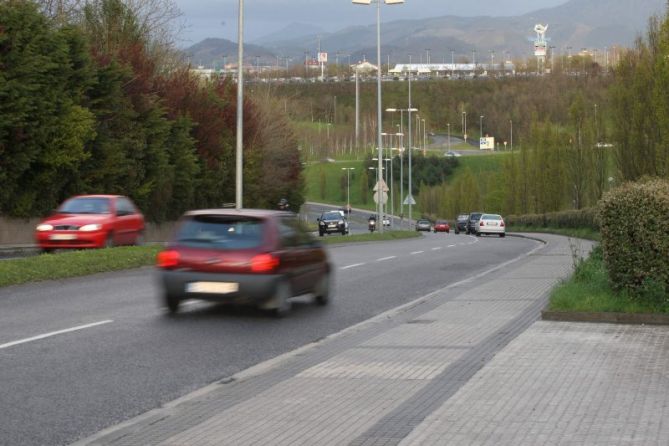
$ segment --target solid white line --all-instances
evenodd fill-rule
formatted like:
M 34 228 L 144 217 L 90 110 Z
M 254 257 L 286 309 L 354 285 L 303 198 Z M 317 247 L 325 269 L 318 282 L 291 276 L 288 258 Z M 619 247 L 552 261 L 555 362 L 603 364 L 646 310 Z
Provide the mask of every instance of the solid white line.
M 424 253 L 424 251 L 414 251 L 416 252 L 412 252 L 411 255 L 415 255 Z
M 58 335 L 85 329 L 113 322 L 113 320 L 106 320 L 104 321 L 98 322 L 79 326 L 57 331 L 44 334 L 28 338 L 7 343 L 3 344 L 0 344 L 0 349 L 5 349 L 17 345 L 34 341 Z
M 365 263 L 357 263 L 355 264 L 349 265 L 339 268 L 342 270 L 344 270 L 354 268 L 356 267 L 365 265 Z
M 396 256 L 391 256 L 382 258 L 375 260 L 378 262 L 389 260 L 396 258 Z

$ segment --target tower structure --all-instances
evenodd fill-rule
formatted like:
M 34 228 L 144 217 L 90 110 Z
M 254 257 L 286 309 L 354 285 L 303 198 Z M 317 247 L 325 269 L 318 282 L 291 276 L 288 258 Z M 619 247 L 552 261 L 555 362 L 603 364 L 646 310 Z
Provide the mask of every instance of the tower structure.
M 545 35 L 548 29 L 548 25 L 536 24 L 534 30 L 536 33 L 536 38 L 534 42 L 534 54 L 537 59 L 537 64 L 539 73 L 544 73 L 545 69 L 547 50 L 547 40 Z

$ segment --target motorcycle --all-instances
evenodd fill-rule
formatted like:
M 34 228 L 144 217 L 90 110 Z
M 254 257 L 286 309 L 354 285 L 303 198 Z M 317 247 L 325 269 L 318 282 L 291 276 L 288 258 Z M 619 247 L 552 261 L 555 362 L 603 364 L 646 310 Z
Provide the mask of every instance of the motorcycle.
M 372 219 L 368 221 L 368 228 L 371 233 L 373 233 L 376 229 L 376 220 Z

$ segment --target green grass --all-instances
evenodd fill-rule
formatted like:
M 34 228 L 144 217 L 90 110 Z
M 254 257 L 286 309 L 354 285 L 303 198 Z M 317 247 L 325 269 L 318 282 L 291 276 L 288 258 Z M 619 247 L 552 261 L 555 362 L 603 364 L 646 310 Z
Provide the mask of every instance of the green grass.
M 596 241 L 601 241 L 601 234 L 597 231 L 587 228 L 557 228 L 547 227 L 525 226 L 507 226 L 507 232 L 543 233 L 546 233 L 562 235 L 577 238 Z
M 355 170 L 351 171 L 350 180 L 350 200 L 353 207 L 371 210 L 375 209 L 375 205 L 371 193 L 368 196 L 367 204 L 363 202 L 361 196 L 360 176 L 363 168 L 363 161 L 343 161 L 335 163 L 313 163 L 306 166 L 304 171 L 306 188 L 306 197 L 307 201 L 319 202 L 342 206 L 346 204 L 346 184 L 342 188 L 341 178 L 346 175 L 346 171 L 341 168 L 353 167 Z M 321 171 L 325 177 L 325 194 L 321 195 Z
M 326 244 L 336 244 L 356 242 L 364 242 L 385 241 L 405 239 L 420 237 L 422 235 L 415 231 L 387 231 L 383 233 L 376 232 L 374 233 L 369 233 L 349 235 L 348 236 L 334 235 L 319 237 L 319 240 Z
M 639 298 L 633 298 L 625 293 L 619 293 L 613 290 L 610 286 L 606 269 L 602 258 L 601 249 L 596 247 L 589 258 L 577 263 L 575 272 L 571 279 L 558 286 L 552 293 L 549 306 L 549 311 L 576 312 L 609 312 L 632 313 L 669 313 L 669 303 L 655 304 Z
M 510 155 L 510 152 L 493 152 L 482 155 L 475 155 L 458 157 L 459 165 L 456 169 L 453 176 L 449 181 L 451 182 L 458 178 L 468 167 L 475 176 L 491 174 L 495 174 L 502 171 L 503 163 L 506 158 Z
M 154 264 L 156 255 L 163 247 L 156 245 L 136 247 L 121 247 L 96 250 L 76 251 L 53 254 L 43 254 L 38 256 L 0 261 L 0 286 L 6 286 L 46 280 L 60 279 L 81 276 L 97 273 L 116 271 L 135 268 Z

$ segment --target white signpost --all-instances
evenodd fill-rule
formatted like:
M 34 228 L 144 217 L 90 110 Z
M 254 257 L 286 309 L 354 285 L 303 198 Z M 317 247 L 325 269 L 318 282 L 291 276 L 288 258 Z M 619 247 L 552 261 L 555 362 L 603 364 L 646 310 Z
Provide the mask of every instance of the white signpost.
M 480 150 L 493 150 L 494 152 L 495 146 L 495 138 L 493 137 L 484 137 L 480 138 Z

